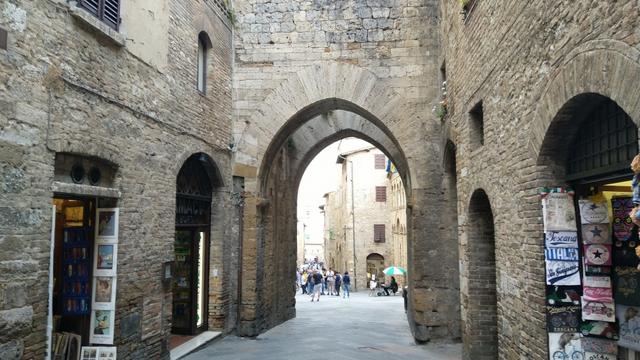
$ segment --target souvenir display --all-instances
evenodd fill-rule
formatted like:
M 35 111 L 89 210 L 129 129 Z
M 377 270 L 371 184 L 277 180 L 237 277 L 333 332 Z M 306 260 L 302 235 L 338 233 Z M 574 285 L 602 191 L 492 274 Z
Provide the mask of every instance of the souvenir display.
M 585 356 L 584 359 L 587 360 L 616 360 L 617 356 L 613 354 L 595 353 L 589 352 L 585 352 Z
M 545 260 L 546 266 L 546 285 L 580 285 L 579 261 L 561 261 Z
M 583 336 L 592 336 L 605 338 L 613 340 L 618 340 L 618 335 L 615 323 L 606 322 L 602 321 L 585 321 L 580 327 L 580 331 Z
M 549 348 L 549 360 L 566 359 L 583 359 L 584 353 L 581 344 L 581 338 L 579 333 L 575 332 L 560 332 L 556 333 L 548 333 L 549 341 L 548 340 Z
M 599 338 L 586 336 L 581 339 L 581 343 L 582 347 L 585 352 L 597 353 L 614 354 L 614 355 L 618 353 L 618 346 L 616 341 Z
M 586 276 L 609 276 L 612 274 L 611 267 L 609 266 L 604 266 L 588 265 L 584 264 L 583 267 L 584 267 L 584 271 Z
M 576 219 L 573 201 L 573 193 L 569 192 L 551 192 L 547 193 L 543 193 L 542 205 L 543 207 L 544 229 L 546 231 L 576 231 L 577 229 Z M 556 188 L 555 191 L 563 191 L 563 188 Z
M 584 244 L 611 244 L 611 238 L 609 232 L 609 224 L 585 224 L 581 226 L 582 230 L 582 239 Z
M 594 288 L 585 286 L 583 289 L 583 299 L 587 301 L 596 301 L 609 302 L 613 302 L 613 296 L 611 288 Z
M 602 265 L 607 266 L 611 265 L 612 256 L 611 255 L 611 245 L 597 244 L 584 245 L 584 250 L 585 264 L 590 265 Z
M 578 249 L 574 248 L 549 248 L 545 250 L 545 260 L 562 261 L 573 261 L 578 262 Z
M 616 266 L 614 269 L 614 278 L 616 285 L 614 293 L 616 304 L 629 305 L 633 305 L 640 304 L 640 271 L 635 267 L 628 267 Z
M 640 351 L 640 306 L 635 306 L 617 305 L 616 314 L 619 324 L 619 334 L 620 338 L 617 345 L 637 351 Z
M 563 306 L 559 307 L 553 306 L 547 306 L 547 330 L 550 332 L 579 332 L 581 309 L 579 306 Z
M 579 205 L 581 224 L 600 224 L 609 223 L 608 212 L 608 208 L 606 202 L 600 202 L 596 203 L 589 200 L 583 200 L 579 200 Z
M 548 305 L 564 306 L 569 305 L 580 305 L 580 296 L 578 292 L 580 288 L 579 286 L 547 286 L 546 296 Z
M 596 301 L 588 301 L 583 297 L 581 301 L 582 309 L 582 316 L 583 320 L 593 320 L 611 322 L 615 322 L 615 308 L 614 304 L 610 302 Z
M 629 215 L 633 207 L 632 198 L 630 197 L 615 197 L 612 199 L 613 221 L 613 234 L 617 241 L 626 241 L 632 234 L 633 223 Z
M 545 248 L 578 248 L 578 236 L 577 232 L 573 231 L 545 231 Z
M 586 276 L 583 278 L 584 286 L 591 287 L 600 287 L 611 288 L 611 278 L 608 276 Z
M 90 299 L 90 279 L 89 275 L 90 267 L 89 240 L 84 228 L 81 227 L 77 228 L 64 228 L 63 249 L 62 294 L 63 315 L 83 315 L 89 313 Z

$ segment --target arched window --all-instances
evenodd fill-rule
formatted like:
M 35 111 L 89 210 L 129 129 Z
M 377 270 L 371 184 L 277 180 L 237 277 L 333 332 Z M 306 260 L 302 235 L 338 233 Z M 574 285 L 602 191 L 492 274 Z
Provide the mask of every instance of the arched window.
M 208 53 L 211 46 L 211 42 L 208 36 L 205 32 L 201 32 L 198 37 L 198 47 L 197 70 L 197 88 L 201 93 L 205 94 L 206 92 L 207 69 L 208 59 Z

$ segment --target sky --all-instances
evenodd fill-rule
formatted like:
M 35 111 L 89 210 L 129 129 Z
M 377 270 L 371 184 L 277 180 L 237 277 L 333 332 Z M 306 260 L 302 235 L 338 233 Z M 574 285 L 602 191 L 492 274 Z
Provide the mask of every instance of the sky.
M 336 161 L 338 154 L 353 150 L 371 146 L 368 142 L 355 138 L 347 138 L 329 145 L 315 157 L 307 168 L 302 178 L 298 192 L 298 221 L 305 223 L 306 227 L 305 234 L 307 238 L 306 243 L 323 243 L 323 215 L 320 211 L 319 206 L 324 204 L 324 193 L 337 190 L 338 174 L 339 167 Z

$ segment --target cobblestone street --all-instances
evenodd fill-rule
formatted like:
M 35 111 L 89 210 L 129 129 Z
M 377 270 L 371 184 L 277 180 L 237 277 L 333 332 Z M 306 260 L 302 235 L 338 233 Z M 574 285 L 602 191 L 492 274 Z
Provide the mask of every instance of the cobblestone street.
M 461 360 L 461 348 L 459 344 L 438 344 L 416 345 L 411 336 L 403 307 L 401 295 L 385 297 L 367 297 L 368 292 L 353 293 L 350 299 L 344 299 L 332 296 L 322 296 L 320 302 L 311 303 L 306 295 L 297 295 L 296 300 L 297 317 L 253 339 L 229 336 L 213 343 L 185 358 L 191 360 L 216 359 L 242 360 L 257 359 L 330 359 L 334 360 L 371 359 L 385 359 L 401 358 L 405 360 L 417 359 L 444 360 Z

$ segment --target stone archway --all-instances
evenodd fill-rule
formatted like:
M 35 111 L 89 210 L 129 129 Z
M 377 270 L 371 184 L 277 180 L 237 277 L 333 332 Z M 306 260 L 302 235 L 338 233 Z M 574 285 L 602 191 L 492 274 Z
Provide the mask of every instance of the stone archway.
M 348 136 L 357 137 L 370 142 L 384 152 L 395 164 L 404 184 L 407 201 L 407 245 L 410 298 L 408 316 L 414 337 L 421 342 L 437 338 L 455 338 L 459 331 L 459 310 L 450 307 L 452 298 L 458 298 L 457 273 L 447 270 L 459 268 L 457 258 L 448 257 L 451 247 L 440 239 L 441 233 L 429 231 L 440 226 L 442 173 L 441 164 L 430 157 L 438 157 L 440 145 L 439 122 L 424 114 L 429 112 L 421 105 L 399 95 L 389 83 L 363 68 L 345 63 L 321 62 L 305 68 L 285 79 L 265 97 L 261 104 L 240 127 L 234 147 L 236 163 L 234 173 L 245 178 L 246 201 L 243 240 L 243 287 L 238 334 L 255 335 L 295 315 L 293 289 L 286 286 L 280 289 L 263 276 L 267 270 L 271 279 L 293 277 L 295 261 L 282 260 L 288 257 L 295 259 L 295 247 L 290 240 L 295 238 L 295 191 L 306 166 L 319 151 L 332 142 Z M 432 129 L 428 136 L 424 136 L 426 129 Z

